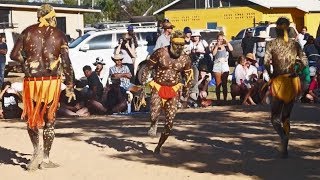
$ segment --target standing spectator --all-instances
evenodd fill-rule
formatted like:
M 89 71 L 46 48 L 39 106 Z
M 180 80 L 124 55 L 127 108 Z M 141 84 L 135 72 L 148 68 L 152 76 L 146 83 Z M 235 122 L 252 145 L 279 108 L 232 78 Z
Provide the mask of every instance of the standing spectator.
M 308 27 L 304 26 L 299 34 L 298 33 L 297 40 L 303 50 L 305 43 L 306 45 L 307 39 L 308 37 L 305 36 L 309 34 L 307 32 L 307 28 Z
M 165 47 L 170 45 L 170 40 L 172 31 L 175 26 L 173 25 L 169 22 L 164 22 L 162 26 L 162 28 L 164 31 L 158 38 L 156 42 L 156 44 L 154 50 L 155 51 L 160 48 Z
M 308 59 L 310 67 L 311 66 L 317 66 L 315 67 L 320 68 L 320 56 L 318 50 L 315 45 L 314 42 L 314 38 L 313 36 L 309 36 L 305 45 L 304 46 L 303 50 L 305 53 Z
M 243 55 L 245 56 L 249 53 L 253 53 L 254 45 L 256 41 L 256 39 L 257 38 L 253 37 L 253 31 L 255 31 L 251 28 L 247 29 L 245 37 L 242 40 L 241 46 L 243 51 Z
M 103 86 L 104 87 L 106 86 L 108 79 L 108 74 L 106 69 L 104 69 L 104 64 L 105 66 L 104 59 L 103 61 L 102 57 L 97 57 L 95 63 L 94 61 L 93 65 L 96 66 L 95 71 L 99 78 L 99 79 Z
M 192 32 L 190 28 L 191 27 L 185 27 L 184 30 L 185 37 L 185 41 L 184 52 L 188 55 L 192 54 L 191 53 L 192 47 L 193 46 L 191 38 Z
M 22 110 L 18 105 L 18 103 L 21 99 L 19 96 L 19 95 L 15 90 L 11 88 L 11 82 L 5 82 L 4 81 L 2 90 L 0 94 L 0 99 L 2 99 L 2 111 L 4 119 L 8 119 L 21 118 Z
M 130 40 L 126 34 L 125 37 L 120 39 L 119 40 L 118 45 L 115 50 L 114 54 L 122 54 L 123 60 L 123 62 L 122 63 L 128 67 L 132 76 L 131 75 L 130 82 L 133 83 L 134 83 L 134 63 L 136 55 L 136 53 L 135 48 L 133 42 L 130 46 Z
M 134 44 L 134 48 L 137 48 L 138 47 L 138 43 L 136 35 L 134 31 L 134 27 L 131 25 L 129 25 L 127 29 L 127 36 L 128 34 L 127 38 L 130 42 L 130 47 L 133 43 Z
M 255 55 L 257 63 L 258 72 L 259 78 L 261 73 L 262 74 L 264 71 L 265 70 L 264 65 L 264 60 L 266 44 L 266 38 L 269 38 L 266 31 L 260 31 L 260 33 L 258 37 L 259 38 L 257 42 L 255 44 L 254 42 L 253 54 Z
M 5 43 L 5 38 L 2 34 L 0 37 L 0 88 L 2 87 L 4 80 L 5 66 L 6 62 L 7 46 L 6 41 Z
M 90 66 L 87 65 L 83 67 L 83 71 L 86 77 L 87 77 L 89 89 L 88 88 L 88 93 L 86 94 L 88 98 L 88 105 L 87 105 L 90 112 L 90 113 L 95 114 L 104 114 L 108 111 L 107 110 L 102 104 L 103 86 L 99 79 L 98 75 L 93 71 L 92 70 Z
M 228 100 L 227 99 L 227 82 L 229 73 L 228 56 L 228 51 L 232 51 L 233 49 L 232 45 L 226 40 L 223 34 L 219 34 L 217 37 L 217 44 L 213 47 L 212 54 L 215 58 L 213 68 L 214 77 L 216 82 L 216 94 L 218 103 L 220 103 L 220 93 L 221 85 L 223 89 L 223 93 L 224 101 Z

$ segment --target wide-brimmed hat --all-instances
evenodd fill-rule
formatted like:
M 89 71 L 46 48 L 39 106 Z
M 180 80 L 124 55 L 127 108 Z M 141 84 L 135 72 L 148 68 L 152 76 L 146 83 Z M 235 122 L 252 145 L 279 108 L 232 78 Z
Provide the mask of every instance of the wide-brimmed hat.
M 193 32 L 191 36 L 193 37 L 197 36 L 201 37 L 201 36 L 200 32 L 196 31 L 194 32 Z
M 163 29 L 172 29 L 176 26 L 173 25 L 169 22 L 164 22 L 162 28 Z
M 120 54 L 114 54 L 111 56 L 112 60 L 122 60 L 123 58 L 124 57 Z
M 97 66 L 97 64 L 105 65 L 104 61 L 102 57 L 97 57 L 95 62 L 92 64 L 95 66 Z
M 270 35 L 269 37 L 266 31 L 260 31 L 259 34 L 260 35 L 256 37 L 267 39 L 265 38 L 270 38 Z
M 255 56 L 251 53 L 249 53 L 246 55 L 246 59 L 252 62 L 256 62 Z

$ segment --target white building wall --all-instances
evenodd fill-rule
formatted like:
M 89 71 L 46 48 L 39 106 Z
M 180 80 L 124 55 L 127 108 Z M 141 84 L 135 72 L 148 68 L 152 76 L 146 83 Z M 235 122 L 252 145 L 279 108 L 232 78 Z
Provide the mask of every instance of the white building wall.
M 36 11 L 23 11 L 13 10 L 12 13 L 12 22 L 18 27 L 14 30 L 20 34 L 24 29 L 33 24 L 37 23 L 37 15 Z M 79 33 L 75 30 L 77 29 L 81 29 L 82 33 L 83 31 L 84 23 L 83 14 L 58 13 L 60 12 L 56 13 L 57 18 L 58 17 L 66 17 L 66 34 L 68 34 L 73 38 L 77 38 Z

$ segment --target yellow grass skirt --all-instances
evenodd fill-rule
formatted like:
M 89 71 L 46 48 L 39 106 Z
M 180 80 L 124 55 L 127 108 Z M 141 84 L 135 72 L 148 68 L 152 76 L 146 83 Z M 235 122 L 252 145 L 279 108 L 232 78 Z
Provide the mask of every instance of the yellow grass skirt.
M 284 75 L 280 75 L 272 79 L 271 84 L 271 92 L 272 96 L 277 98 L 285 102 L 286 103 L 288 103 L 295 99 L 295 98 L 301 91 L 301 87 L 300 78 L 298 77 L 290 77 L 289 73 Z
M 61 84 L 61 77 L 49 77 L 27 77 L 24 79 L 23 100 L 23 109 L 22 118 L 27 120 L 29 128 L 39 128 L 44 126 L 44 118 L 48 120 L 51 124 L 55 119 L 55 115 L 59 101 L 60 92 Z

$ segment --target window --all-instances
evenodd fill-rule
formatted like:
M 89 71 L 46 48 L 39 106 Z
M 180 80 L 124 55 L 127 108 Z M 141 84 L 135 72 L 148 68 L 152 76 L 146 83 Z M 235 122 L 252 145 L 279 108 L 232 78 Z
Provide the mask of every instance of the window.
M 93 38 L 88 42 L 89 48 L 91 50 L 107 49 L 111 48 L 112 42 L 112 34 L 106 34 L 102 35 L 99 35 Z
M 217 27 L 217 23 L 215 22 L 208 22 L 207 25 L 207 29 L 216 29 Z
M 124 37 L 124 33 L 118 33 L 117 35 L 116 33 L 116 37 L 117 43 L 119 39 Z
M 262 27 L 256 27 L 255 29 L 254 36 L 259 36 L 260 35 L 260 31 L 266 31 L 266 27 L 264 26 L 260 26 Z
M 84 35 L 79 37 L 71 43 L 70 42 L 69 48 L 75 48 L 77 46 L 84 40 L 91 35 L 89 34 L 84 34 Z
M 203 39 L 208 43 L 210 44 L 212 41 L 216 40 L 217 36 L 218 36 L 219 32 L 208 32 L 204 31 L 206 32 L 200 32 L 201 38 L 202 39 Z
M 151 46 L 156 44 L 157 36 L 157 32 L 141 32 L 140 34 L 139 32 L 141 39 L 138 41 L 145 41 L 147 42 L 147 46 Z
M 242 30 L 236 35 L 235 40 L 239 40 L 243 38 L 244 36 L 245 30 L 246 29 Z
M 289 27 L 289 35 L 288 33 L 289 37 L 290 38 L 294 38 L 298 35 L 297 34 L 294 28 L 293 27 Z M 270 29 L 269 36 L 272 38 L 276 38 L 277 37 L 276 28 L 277 27 L 271 27 Z

